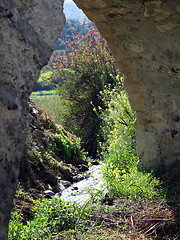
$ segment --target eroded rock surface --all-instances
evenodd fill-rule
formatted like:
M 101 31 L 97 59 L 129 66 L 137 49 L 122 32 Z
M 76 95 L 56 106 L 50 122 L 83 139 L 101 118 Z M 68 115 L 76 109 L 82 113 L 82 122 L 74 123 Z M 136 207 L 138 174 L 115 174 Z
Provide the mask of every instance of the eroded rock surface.
M 167 1 L 159 0 L 134 1 L 130 0 L 74 0 L 77 4 L 97 26 L 100 31 L 107 41 L 112 51 L 121 71 L 126 77 L 125 84 L 132 107 L 137 113 L 136 129 L 137 147 L 140 162 L 139 166 L 143 168 L 159 168 L 168 169 L 174 165 L 174 173 L 178 175 L 178 167 L 180 160 L 180 64 L 180 47 L 179 43 L 180 33 L 180 5 L 178 0 Z
M 22 156 L 24 144 L 28 129 L 28 124 L 29 118 L 27 108 L 27 99 L 38 77 L 40 69 L 48 60 L 55 46 L 55 42 L 64 24 L 65 20 L 62 10 L 63 0 L 55 0 L 51 1 L 43 0 L 0 0 L 0 55 L 1 59 L 0 66 L 0 109 L 1 113 L 0 120 L 0 227 L 0 239 L 4 240 L 7 239 L 7 224 L 9 220 L 12 201 L 15 191 L 17 178 L 19 170 L 19 163 Z

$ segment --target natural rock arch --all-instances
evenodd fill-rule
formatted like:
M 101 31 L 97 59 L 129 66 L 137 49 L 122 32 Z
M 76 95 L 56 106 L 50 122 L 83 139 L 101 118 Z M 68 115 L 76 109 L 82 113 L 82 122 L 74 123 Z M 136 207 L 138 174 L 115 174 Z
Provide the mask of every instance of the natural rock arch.
M 179 75 L 180 69 L 178 65 L 180 54 L 178 43 L 180 22 L 179 16 L 180 12 L 180 5 L 178 0 L 139 0 L 135 1 L 129 0 L 74 0 L 78 5 L 97 26 L 102 34 L 106 39 L 122 72 L 126 77 L 125 83 L 133 109 L 137 112 L 136 130 L 137 148 L 141 167 L 156 169 L 160 166 L 168 169 L 174 165 L 174 172 L 180 162 L 180 96 Z M 23 148 L 28 129 L 29 117 L 27 103 L 29 95 L 38 78 L 39 72 L 50 56 L 55 44 L 56 39 L 64 25 L 65 19 L 62 10 L 63 0 L 0 0 L 0 17 L 1 21 L 0 30 L 0 54 L 1 58 L 0 69 L 1 74 L 0 89 L 0 107 L 1 111 L 0 124 L 0 233 L 0 239 L 7 240 L 7 225 L 9 220 L 13 196 L 14 196 L 19 168 L 19 163 L 23 153 Z

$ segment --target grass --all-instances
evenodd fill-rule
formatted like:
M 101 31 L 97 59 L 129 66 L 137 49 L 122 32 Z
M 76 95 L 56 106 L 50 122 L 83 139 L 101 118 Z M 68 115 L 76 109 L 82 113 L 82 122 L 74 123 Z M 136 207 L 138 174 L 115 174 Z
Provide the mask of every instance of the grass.
M 65 106 L 66 105 L 63 105 L 58 95 L 57 94 L 49 95 L 44 95 L 42 96 L 34 94 L 32 96 L 31 94 L 31 99 L 35 102 L 38 107 L 43 108 L 48 115 L 58 124 L 63 124 L 62 114 L 63 115 L 68 111 Z
M 76 240 L 110 240 L 131 239 L 135 240 L 154 239 L 160 239 L 164 240 L 171 239 L 178 239 L 179 233 L 178 224 L 175 220 L 175 216 L 173 212 L 165 202 L 157 199 L 146 201 L 127 200 L 122 198 L 114 200 L 114 206 L 99 205 L 97 200 L 95 205 L 90 201 L 82 205 L 72 202 L 68 202 L 61 199 L 61 198 L 56 197 L 52 199 L 43 199 L 34 201 L 34 205 L 31 210 L 31 218 L 26 221 L 24 221 L 22 214 L 22 209 L 18 212 L 12 213 L 12 217 L 9 226 L 9 240 L 36 240 L 34 239 L 47 240 L 53 239 L 58 240 Z
M 59 239 L 63 234 L 67 234 L 68 232 L 76 230 L 76 231 L 81 230 L 85 227 L 88 220 L 89 213 L 89 209 L 85 208 L 77 203 L 67 202 L 59 198 L 55 198 L 51 199 L 47 199 L 39 200 L 35 201 L 35 205 L 32 209 L 32 215 L 33 215 L 32 219 L 28 221 L 24 224 L 22 220 L 21 214 L 16 212 L 12 214 L 12 219 L 9 225 L 9 240 L 36 239 Z
M 38 81 L 38 82 L 45 81 L 49 80 L 50 81 L 53 74 L 53 71 L 49 71 L 47 72 L 41 73 L 39 78 Z
M 64 77 L 67 73 L 74 75 L 72 74 L 75 74 L 75 71 L 71 69 L 67 68 L 63 68 L 65 69 L 57 69 L 50 71 L 41 73 L 39 78 L 38 81 L 38 82 L 45 81 L 51 81 L 52 79 L 53 74 L 58 74 L 60 73 L 63 79 Z
M 41 121 L 41 129 L 44 128 L 40 138 L 36 131 L 35 130 L 32 134 L 33 138 L 33 141 L 36 142 L 36 150 L 32 149 L 27 151 L 29 156 L 31 160 L 35 160 L 35 162 L 42 162 L 46 159 L 47 160 L 46 165 L 48 161 L 51 167 L 56 167 L 56 165 L 59 165 L 59 158 L 66 162 L 73 162 L 77 160 L 80 161 L 85 159 L 85 154 L 81 149 L 80 143 L 79 139 L 74 136 L 66 131 L 61 125 L 57 125 L 50 119 L 48 117 L 45 113 L 40 110 L 38 114 L 39 121 Z M 45 138 L 46 142 L 44 146 L 42 139 Z
M 107 166 L 105 166 L 104 172 L 104 176 L 107 182 L 109 191 L 111 194 L 118 197 L 122 197 L 128 199 L 134 199 L 139 200 L 143 199 L 146 200 L 156 198 L 164 198 L 163 191 L 160 187 L 160 183 L 158 179 L 154 177 L 151 173 L 139 172 L 136 167 L 135 167 L 128 172 L 127 173 L 124 169 L 124 173 L 119 173 L 119 171 L 110 169 L 109 170 Z
M 32 95 L 51 95 L 56 93 L 56 92 L 55 88 L 54 90 L 46 90 L 33 92 L 32 91 Z

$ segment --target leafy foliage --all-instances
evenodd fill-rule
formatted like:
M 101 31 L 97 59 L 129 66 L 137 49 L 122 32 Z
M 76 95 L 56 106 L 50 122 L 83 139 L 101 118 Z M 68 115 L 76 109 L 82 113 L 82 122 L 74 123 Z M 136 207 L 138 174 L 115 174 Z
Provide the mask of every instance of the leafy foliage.
M 57 86 L 59 86 L 63 82 L 66 75 L 66 70 L 67 71 L 72 74 L 74 73 L 72 71 L 68 69 L 64 69 L 63 73 L 56 69 L 57 70 L 50 70 L 49 72 L 49 67 L 45 67 L 41 72 L 40 76 L 36 85 L 33 89 L 33 93 L 37 93 L 39 91 L 49 91 L 50 94 L 50 91 L 55 90 Z M 55 51 L 53 54 L 53 57 L 58 56 L 58 55 Z M 65 74 L 63 74 L 64 72 Z
M 120 80 L 118 75 L 116 78 L 116 85 L 111 91 L 111 87 L 107 86 L 105 90 L 101 92 L 103 101 L 107 107 L 105 111 L 103 111 L 101 116 L 103 119 L 103 128 L 105 143 L 103 144 L 104 152 L 108 160 L 109 158 L 109 163 L 122 170 L 128 170 L 133 166 L 137 159 L 136 155 L 136 151 L 135 146 L 136 148 L 134 128 L 135 115 L 130 106 L 126 93 L 121 85 L 122 79 Z
M 86 33 L 90 28 L 95 26 L 94 23 L 88 21 L 85 25 L 85 22 L 81 23 L 81 22 L 75 19 L 68 19 L 67 18 L 66 23 L 62 31 L 60 36 L 59 36 L 57 41 L 56 44 L 56 50 L 66 50 L 68 46 L 68 42 L 70 41 L 74 41 L 74 35 L 78 34 L 85 35 Z
M 59 198 L 54 198 L 50 200 L 49 199 L 39 200 L 36 201 L 34 206 L 32 209 L 33 215 L 33 219 L 24 224 L 21 217 L 21 214 L 16 212 L 12 214 L 12 219 L 9 225 L 9 240 L 16 240 L 47 239 L 56 239 L 62 236 L 65 232 L 73 230 L 77 230 L 85 228 L 88 221 L 88 217 L 90 213 L 88 209 L 83 206 L 77 204 L 73 202 L 67 202 Z
M 66 136 L 61 132 L 61 133 L 55 135 L 50 137 L 50 146 L 53 151 L 55 151 L 58 156 L 62 156 L 63 159 L 67 162 L 71 163 L 77 160 L 83 159 L 84 160 L 85 155 L 81 148 L 79 139 L 76 140 L 76 143 L 73 142 Z
M 66 116 L 65 126 L 79 136 L 81 136 L 83 141 L 83 146 L 90 155 L 95 157 L 97 152 L 98 144 L 98 136 L 99 132 L 101 119 L 93 109 L 99 107 L 104 108 L 104 105 L 102 101 L 99 97 L 99 92 L 103 90 L 105 85 L 109 83 L 113 86 L 115 76 L 119 73 L 111 53 L 104 39 L 100 35 L 96 28 L 94 27 L 87 31 L 85 35 L 77 34 L 73 34 L 73 41 L 69 43 L 68 50 L 63 57 L 59 56 L 53 59 L 50 64 L 52 69 L 60 69 L 61 74 L 64 71 L 67 75 L 63 83 L 59 88 L 59 94 L 63 102 L 65 100 L 69 102 L 69 112 Z M 67 69 L 71 69 L 74 74 L 68 72 Z
M 48 155 L 52 155 L 51 159 L 55 157 L 56 156 L 58 156 L 58 158 L 62 159 L 66 162 L 76 162 L 83 161 L 85 158 L 85 153 L 81 148 L 79 139 L 66 131 L 62 126 L 58 125 L 57 125 L 50 119 L 46 116 L 41 115 L 41 120 L 46 129 L 49 130 L 49 134 L 47 130 L 48 143 L 46 147 L 44 148 L 40 148 L 40 152 L 37 152 L 36 155 L 41 156 L 42 159 L 46 159 Z
M 136 143 L 134 129 L 135 113 L 133 112 L 129 103 L 127 95 L 121 85 L 122 78 L 120 82 L 118 75 L 116 78 L 116 86 L 112 89 L 108 85 L 106 88 L 101 94 L 104 102 L 107 107 L 106 111 L 102 111 L 101 117 L 103 118 L 103 122 L 102 127 L 104 134 L 104 139 L 106 140 L 102 145 L 103 150 L 102 155 L 105 163 L 103 171 L 104 177 L 107 183 L 110 194 L 114 195 L 118 197 L 133 198 L 137 199 L 142 198 L 151 198 L 159 196 L 161 192 L 158 188 L 159 182 L 158 180 L 154 178 L 152 174 L 148 173 L 139 172 L 137 168 Z

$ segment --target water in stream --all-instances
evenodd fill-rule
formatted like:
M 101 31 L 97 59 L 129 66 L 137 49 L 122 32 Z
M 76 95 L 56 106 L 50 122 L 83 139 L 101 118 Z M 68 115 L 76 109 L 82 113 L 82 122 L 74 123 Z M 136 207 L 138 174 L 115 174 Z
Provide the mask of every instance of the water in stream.
M 89 199 L 90 198 L 90 194 L 88 194 L 87 189 L 92 189 L 105 190 L 105 188 L 104 184 L 102 180 L 101 169 L 102 165 L 101 164 L 99 165 L 95 165 L 91 167 L 90 168 L 87 172 L 84 173 L 84 179 L 78 182 L 73 184 L 69 187 L 64 190 L 61 195 L 61 198 L 68 201 L 74 201 L 79 203 L 83 203 Z

